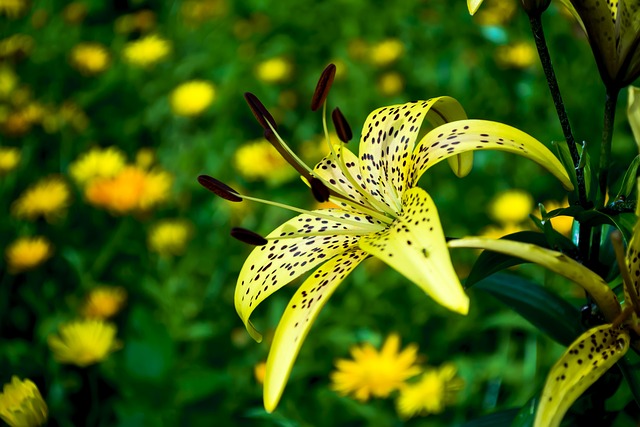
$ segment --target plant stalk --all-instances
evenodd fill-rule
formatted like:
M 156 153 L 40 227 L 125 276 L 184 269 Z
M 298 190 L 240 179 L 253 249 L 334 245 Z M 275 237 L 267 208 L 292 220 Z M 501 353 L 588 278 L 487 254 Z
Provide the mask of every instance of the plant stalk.
M 611 150 L 615 112 L 619 91 L 618 87 L 607 87 L 604 111 L 604 122 L 602 135 L 600 159 L 599 164 L 599 188 L 600 192 L 598 199 L 597 207 L 604 207 L 607 192 Z

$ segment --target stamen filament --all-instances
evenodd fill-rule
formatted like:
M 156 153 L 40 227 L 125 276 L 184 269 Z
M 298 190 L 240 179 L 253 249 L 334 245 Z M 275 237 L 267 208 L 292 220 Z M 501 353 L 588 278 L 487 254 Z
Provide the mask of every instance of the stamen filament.
M 286 161 L 304 177 L 309 180 L 312 175 L 311 169 L 299 158 L 294 153 L 279 135 L 274 127 L 269 122 L 268 124 L 271 130 L 265 130 L 264 135 L 267 140 L 273 145 Z

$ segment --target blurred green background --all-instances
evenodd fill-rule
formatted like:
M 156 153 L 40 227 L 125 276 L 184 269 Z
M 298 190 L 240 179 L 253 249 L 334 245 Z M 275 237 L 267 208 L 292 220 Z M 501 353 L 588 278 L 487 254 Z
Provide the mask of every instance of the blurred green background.
M 266 358 L 271 334 L 297 282 L 269 298 L 253 317 L 268 338 L 260 345 L 251 340 L 232 306 L 236 276 L 250 248 L 228 236 L 233 225 L 266 234 L 293 215 L 288 211 L 246 203 L 232 206 L 207 192 L 195 182 L 200 173 L 212 175 L 251 195 L 310 209 L 317 205 L 307 188 L 259 143 L 262 133 L 241 96 L 246 90 L 255 93 L 277 118 L 283 138 L 311 165 L 323 156 L 321 115 L 308 108 L 319 73 L 331 61 L 339 67 L 329 100 L 329 109 L 338 105 L 351 124 L 357 139 L 367 113 L 381 106 L 446 95 L 459 99 L 470 117 L 499 121 L 518 127 L 549 145 L 563 138 L 528 30 L 528 22 L 515 0 L 487 0 L 478 15 L 470 17 L 464 1 L 267 1 L 196 0 L 161 2 L 138 0 L 97 1 L 0 0 L 0 148 L 19 153 L 19 161 L 0 160 L 0 247 L 6 255 L 0 262 L 0 379 L 6 384 L 14 374 L 35 381 L 48 404 L 51 425 L 137 425 L 379 426 L 445 426 L 459 424 L 499 410 L 522 406 L 541 387 L 548 369 L 563 349 L 484 292 L 471 289 L 471 311 L 466 318 L 443 310 L 399 274 L 370 259 L 350 275 L 320 315 L 301 352 L 278 410 L 270 416 L 262 409 L 262 388 L 253 369 Z M 419 346 L 422 362 L 434 366 L 453 361 L 466 385 L 444 413 L 402 420 L 391 398 L 361 403 L 331 391 L 329 377 L 335 358 L 347 358 L 351 347 L 366 340 L 377 346 L 392 332 Z M 477 153 L 473 172 L 466 179 L 457 180 L 444 162 L 433 168 L 420 183 L 435 198 L 447 236 L 484 233 L 487 227 L 510 230 L 532 227 L 524 217 L 518 224 L 506 224 L 489 211 L 490 202 L 504 190 L 523 189 L 537 202 L 565 200 L 563 189 L 531 161 L 495 152 Z M 550 48 L 577 140 L 598 141 L 604 94 L 589 47 L 574 22 L 554 4 L 544 16 Z M 122 348 L 97 364 L 84 368 L 56 362 L 46 341 L 63 323 L 86 315 L 87 297 L 99 284 L 123 288 L 128 296 L 122 310 L 113 316 Z M 131 208 L 119 199 L 130 181 L 112 182 L 88 195 L 89 184 L 71 173 L 75 164 L 94 148 L 116 147 L 138 176 L 161 175 L 171 185 L 149 184 L 161 194 L 147 205 Z M 60 176 L 70 195 L 51 215 L 20 215 L 15 205 L 32 185 Z M 18 238 L 43 235 L 51 244 L 50 257 L 32 268 L 13 268 L 8 249 Z M 620 101 L 613 161 L 624 166 L 636 151 Z M 537 268 L 524 266 L 517 270 L 580 304 L 581 293 Z M 452 253 L 460 275 L 464 277 L 477 253 Z M 173 90 L 192 80 L 202 83 L 183 96 Z M 179 225 L 160 236 L 161 221 L 175 219 Z M 156 35 L 156 42 L 131 50 L 132 43 Z M 92 176 L 101 166 L 85 164 Z

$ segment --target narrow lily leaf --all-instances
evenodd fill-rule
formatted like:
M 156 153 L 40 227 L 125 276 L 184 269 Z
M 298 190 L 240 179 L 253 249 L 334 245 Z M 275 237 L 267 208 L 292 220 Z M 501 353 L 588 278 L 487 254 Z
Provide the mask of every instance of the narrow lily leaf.
M 252 337 L 257 341 L 261 341 L 261 336 L 249 321 L 249 316 L 260 303 L 274 292 L 312 268 L 349 249 L 356 246 L 360 234 L 370 233 L 383 227 L 379 222 L 367 216 L 338 209 L 324 209 L 297 216 L 277 228 L 267 236 L 269 243 L 254 249 L 245 262 L 239 275 L 234 298 L 236 309 Z M 345 220 L 350 221 L 353 225 L 346 225 Z M 337 218 L 334 222 L 326 216 Z M 349 234 L 340 234 L 347 230 Z
M 486 291 L 515 311 L 545 334 L 561 344 L 568 345 L 582 332 L 582 327 L 579 321 L 581 315 L 576 308 L 549 290 L 526 279 L 511 274 L 499 273 L 477 283 L 474 288 Z
M 302 344 L 319 312 L 342 281 L 359 263 L 367 257 L 367 253 L 354 249 L 335 257 L 317 269 L 298 289 L 290 301 L 277 327 L 267 360 L 264 385 L 264 405 L 267 412 L 272 412 L 276 407 L 280 399 L 294 363 Z
M 564 187 L 569 190 L 573 190 L 573 185 L 563 165 L 548 148 L 531 136 L 515 128 L 501 123 L 482 120 L 461 120 L 456 122 L 445 124 L 427 133 L 417 145 L 412 155 L 414 166 L 411 183 L 415 183 L 426 170 L 443 159 L 462 153 L 470 151 L 490 149 L 505 151 L 527 157 L 544 167 L 561 181 Z
M 506 269 L 526 262 L 522 258 L 506 254 L 488 251 L 484 251 L 477 258 L 465 282 L 465 287 L 468 288 L 483 279 L 493 274 Z M 503 237 L 501 239 L 530 243 L 543 247 L 549 248 L 544 234 L 538 232 L 528 231 L 517 232 Z
M 632 393 L 637 405 L 640 405 L 640 357 L 634 352 L 628 352 L 624 357 L 619 360 L 619 367 Z
M 474 420 L 466 422 L 459 427 L 511 427 L 513 422 L 515 418 L 518 414 L 519 410 L 518 408 L 512 408 L 514 409 L 509 409 L 490 414 Z
M 618 361 L 628 351 L 630 340 L 627 330 L 613 329 L 611 324 L 606 324 L 591 329 L 582 334 L 565 352 L 550 371 L 545 384 L 537 411 L 534 427 L 554 427 L 559 426 L 565 413 L 582 393 Z
M 621 186 L 616 199 L 619 199 L 622 195 L 622 197 L 626 198 L 630 197 L 637 183 L 637 178 L 638 168 L 640 165 L 640 155 L 637 155 L 634 159 L 625 173 L 622 182 Z M 640 126 L 640 124 L 637 125 Z
M 566 141 L 562 141 L 560 142 L 553 142 L 552 144 L 555 148 L 558 154 L 558 157 L 567 172 L 574 187 L 578 189 L 577 176 L 573 160 L 572 158 Z M 569 198 L 570 203 L 573 203 L 577 197 L 575 193 L 570 193 Z
M 479 237 L 468 237 L 447 242 L 450 248 L 466 248 L 485 249 L 519 257 L 542 266 L 574 282 L 588 292 L 594 299 L 608 321 L 613 321 L 620 312 L 620 307 L 616 296 L 603 279 L 595 273 L 567 256 L 559 252 L 543 248 L 533 244 L 517 242 L 508 240 L 497 240 Z
M 371 194 L 380 201 L 399 199 L 401 194 L 413 184 L 408 181 L 410 169 L 409 157 L 415 145 L 416 140 L 425 118 L 433 127 L 456 120 L 467 119 L 463 107 L 452 97 L 439 97 L 424 101 L 420 101 L 384 107 L 374 111 L 367 118 L 363 126 L 359 155 L 360 163 L 360 174 Z M 459 168 L 463 170 L 470 161 L 470 157 L 465 157 L 461 160 L 465 163 Z
M 420 287 L 437 302 L 450 310 L 463 314 L 468 313 L 469 301 L 453 268 L 437 210 L 431 197 L 422 188 L 414 187 L 403 195 L 403 210 L 391 226 L 380 232 L 362 237 L 360 241 L 360 248 L 388 264 Z

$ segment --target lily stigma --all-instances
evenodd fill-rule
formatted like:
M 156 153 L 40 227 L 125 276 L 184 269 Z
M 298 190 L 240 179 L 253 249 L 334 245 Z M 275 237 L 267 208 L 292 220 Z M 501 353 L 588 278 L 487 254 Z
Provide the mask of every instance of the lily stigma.
M 314 267 L 318 267 L 299 287 L 287 306 L 276 329 L 267 362 L 264 386 L 264 406 L 271 413 L 279 402 L 296 357 L 313 322 L 326 302 L 346 276 L 368 256 L 377 257 L 412 281 L 439 304 L 457 313 L 467 314 L 470 302 L 452 266 L 445 237 L 433 198 L 416 184 L 424 172 L 441 160 L 448 159 L 455 174 L 462 177 L 471 171 L 474 150 L 498 149 L 527 157 L 549 170 L 568 190 L 573 188 L 569 176 L 560 162 L 544 145 L 524 132 L 504 124 L 482 120 L 469 120 L 462 106 L 454 99 L 446 96 L 380 108 L 370 114 L 364 124 L 357 156 L 344 146 L 352 137 L 351 129 L 339 109 L 333 110 L 332 117 L 340 142 L 336 144 L 329 140 L 326 116 L 326 99 L 337 68 L 331 63 L 322 73 L 312 100 L 312 111 L 323 108 L 323 126 L 330 152 L 312 169 L 298 158 L 279 135 L 276 122 L 255 95 L 248 93 L 244 95 L 265 136 L 298 172 L 311 189 L 317 200 L 334 202 L 339 208 L 305 210 L 243 195 L 214 178 L 203 174 L 197 178 L 205 188 L 232 202 L 250 200 L 286 208 L 299 214 L 264 237 L 245 229 L 233 228 L 232 235 L 242 241 L 256 245 L 241 269 L 235 291 L 235 306 L 250 335 L 259 342 L 262 338 L 249 319 L 254 309 L 270 295 Z M 430 124 L 431 129 L 418 141 L 424 120 Z

